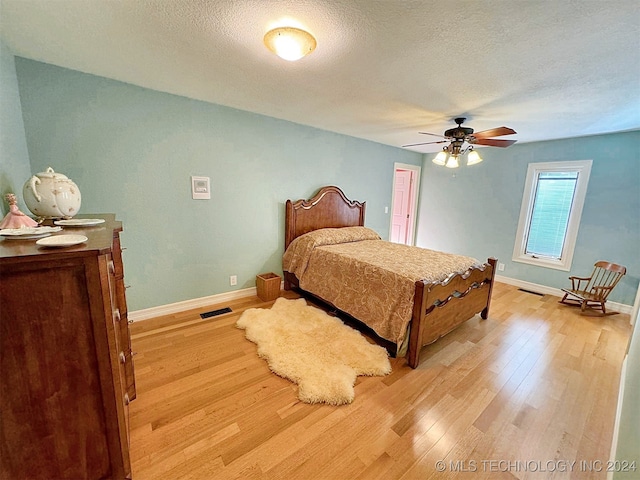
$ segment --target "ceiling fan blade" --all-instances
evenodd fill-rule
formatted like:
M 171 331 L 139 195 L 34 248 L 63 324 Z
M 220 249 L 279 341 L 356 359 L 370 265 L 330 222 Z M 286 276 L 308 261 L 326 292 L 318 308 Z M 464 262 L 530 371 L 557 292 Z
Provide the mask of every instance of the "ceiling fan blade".
M 517 140 L 505 140 L 486 138 L 488 139 L 477 139 L 477 138 L 472 141 L 468 142 L 477 145 L 484 145 L 496 147 L 508 147 L 513 144 L 517 142 Z
M 439 134 L 435 134 L 427 132 L 419 132 L 417 133 L 422 134 L 434 136 L 442 138 L 447 138 L 444 136 Z
M 510 128 L 502 126 L 504 127 L 499 127 L 474 133 L 472 135 L 476 138 L 486 138 L 500 136 L 515 134 L 518 132 Z
M 408 147 L 424 145 L 433 144 L 446 143 L 449 141 L 447 140 L 440 140 L 442 141 L 429 142 L 412 144 L 404 145 L 401 146 L 403 147 Z

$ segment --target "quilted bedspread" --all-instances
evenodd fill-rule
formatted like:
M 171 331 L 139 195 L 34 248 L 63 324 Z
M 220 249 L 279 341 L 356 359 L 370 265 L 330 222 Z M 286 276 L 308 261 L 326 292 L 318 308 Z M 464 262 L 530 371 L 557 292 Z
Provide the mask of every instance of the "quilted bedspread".
M 380 336 L 400 346 L 405 339 L 412 314 L 416 280 L 424 280 L 428 282 L 445 280 L 450 275 L 463 272 L 480 263 L 474 258 L 383 241 L 376 232 L 365 227 L 345 227 L 317 230 L 296 238 L 287 249 L 283 257 L 283 270 L 296 274 L 301 288 L 327 301 L 361 321 L 371 328 Z

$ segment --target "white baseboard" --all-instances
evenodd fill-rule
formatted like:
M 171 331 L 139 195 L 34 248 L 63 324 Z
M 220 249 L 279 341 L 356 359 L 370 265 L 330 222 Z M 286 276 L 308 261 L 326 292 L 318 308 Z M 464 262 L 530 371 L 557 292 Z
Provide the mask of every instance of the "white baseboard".
M 538 293 L 560 297 L 564 296 L 564 292 L 560 289 L 556 288 L 533 283 L 512 278 L 499 275 L 495 275 L 495 279 L 496 281 L 519 287 L 523 289 Z M 611 310 L 626 314 L 631 314 L 633 309 L 633 305 L 629 305 L 608 301 L 606 305 L 608 310 Z
M 173 314 L 192 309 L 195 309 L 243 298 L 258 295 L 255 287 L 248 288 L 174 303 L 130 312 L 128 314 L 128 319 L 133 322 L 145 320 L 160 316 Z M 562 297 L 563 293 L 562 290 L 555 288 L 498 275 L 496 275 L 494 280 L 538 293 Z M 614 310 L 622 313 L 631 314 L 633 306 L 608 301 L 607 305 Z
M 244 289 L 238 290 L 174 303 L 135 311 L 128 312 L 128 320 L 134 322 L 151 319 L 160 316 L 174 314 L 193 309 L 201 308 L 243 298 L 257 295 L 256 286 Z

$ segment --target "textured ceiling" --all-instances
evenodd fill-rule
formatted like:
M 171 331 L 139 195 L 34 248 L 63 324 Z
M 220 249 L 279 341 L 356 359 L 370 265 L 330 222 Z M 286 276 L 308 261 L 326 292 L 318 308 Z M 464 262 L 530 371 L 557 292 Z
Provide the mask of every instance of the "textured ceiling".
M 516 129 L 519 142 L 582 136 L 640 128 L 640 3 L 636 0 L 435 0 L 429 1 L 383 0 L 0 0 L 0 37 L 16 55 L 196 99 L 216 103 L 395 146 L 437 139 L 416 133 L 421 130 L 440 134 L 454 125 L 451 119 L 463 115 L 476 131 L 504 125 Z M 267 30 L 285 24 L 304 27 L 318 39 L 316 51 L 293 64 L 272 55 L 261 42 Z M 437 145 L 413 149 L 420 152 L 438 151 Z

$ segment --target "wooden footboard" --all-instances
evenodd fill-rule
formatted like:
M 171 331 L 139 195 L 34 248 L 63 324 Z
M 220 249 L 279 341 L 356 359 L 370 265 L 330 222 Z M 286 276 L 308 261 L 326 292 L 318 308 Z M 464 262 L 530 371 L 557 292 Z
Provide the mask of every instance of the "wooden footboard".
M 479 313 L 484 320 L 488 317 L 497 258 L 489 258 L 487 263 L 479 268 L 473 268 L 463 274 L 450 277 L 442 282 L 426 283 L 422 281 L 416 282 L 416 288 L 407 359 L 409 365 L 414 369 L 418 366 L 421 348 L 435 341 Z

